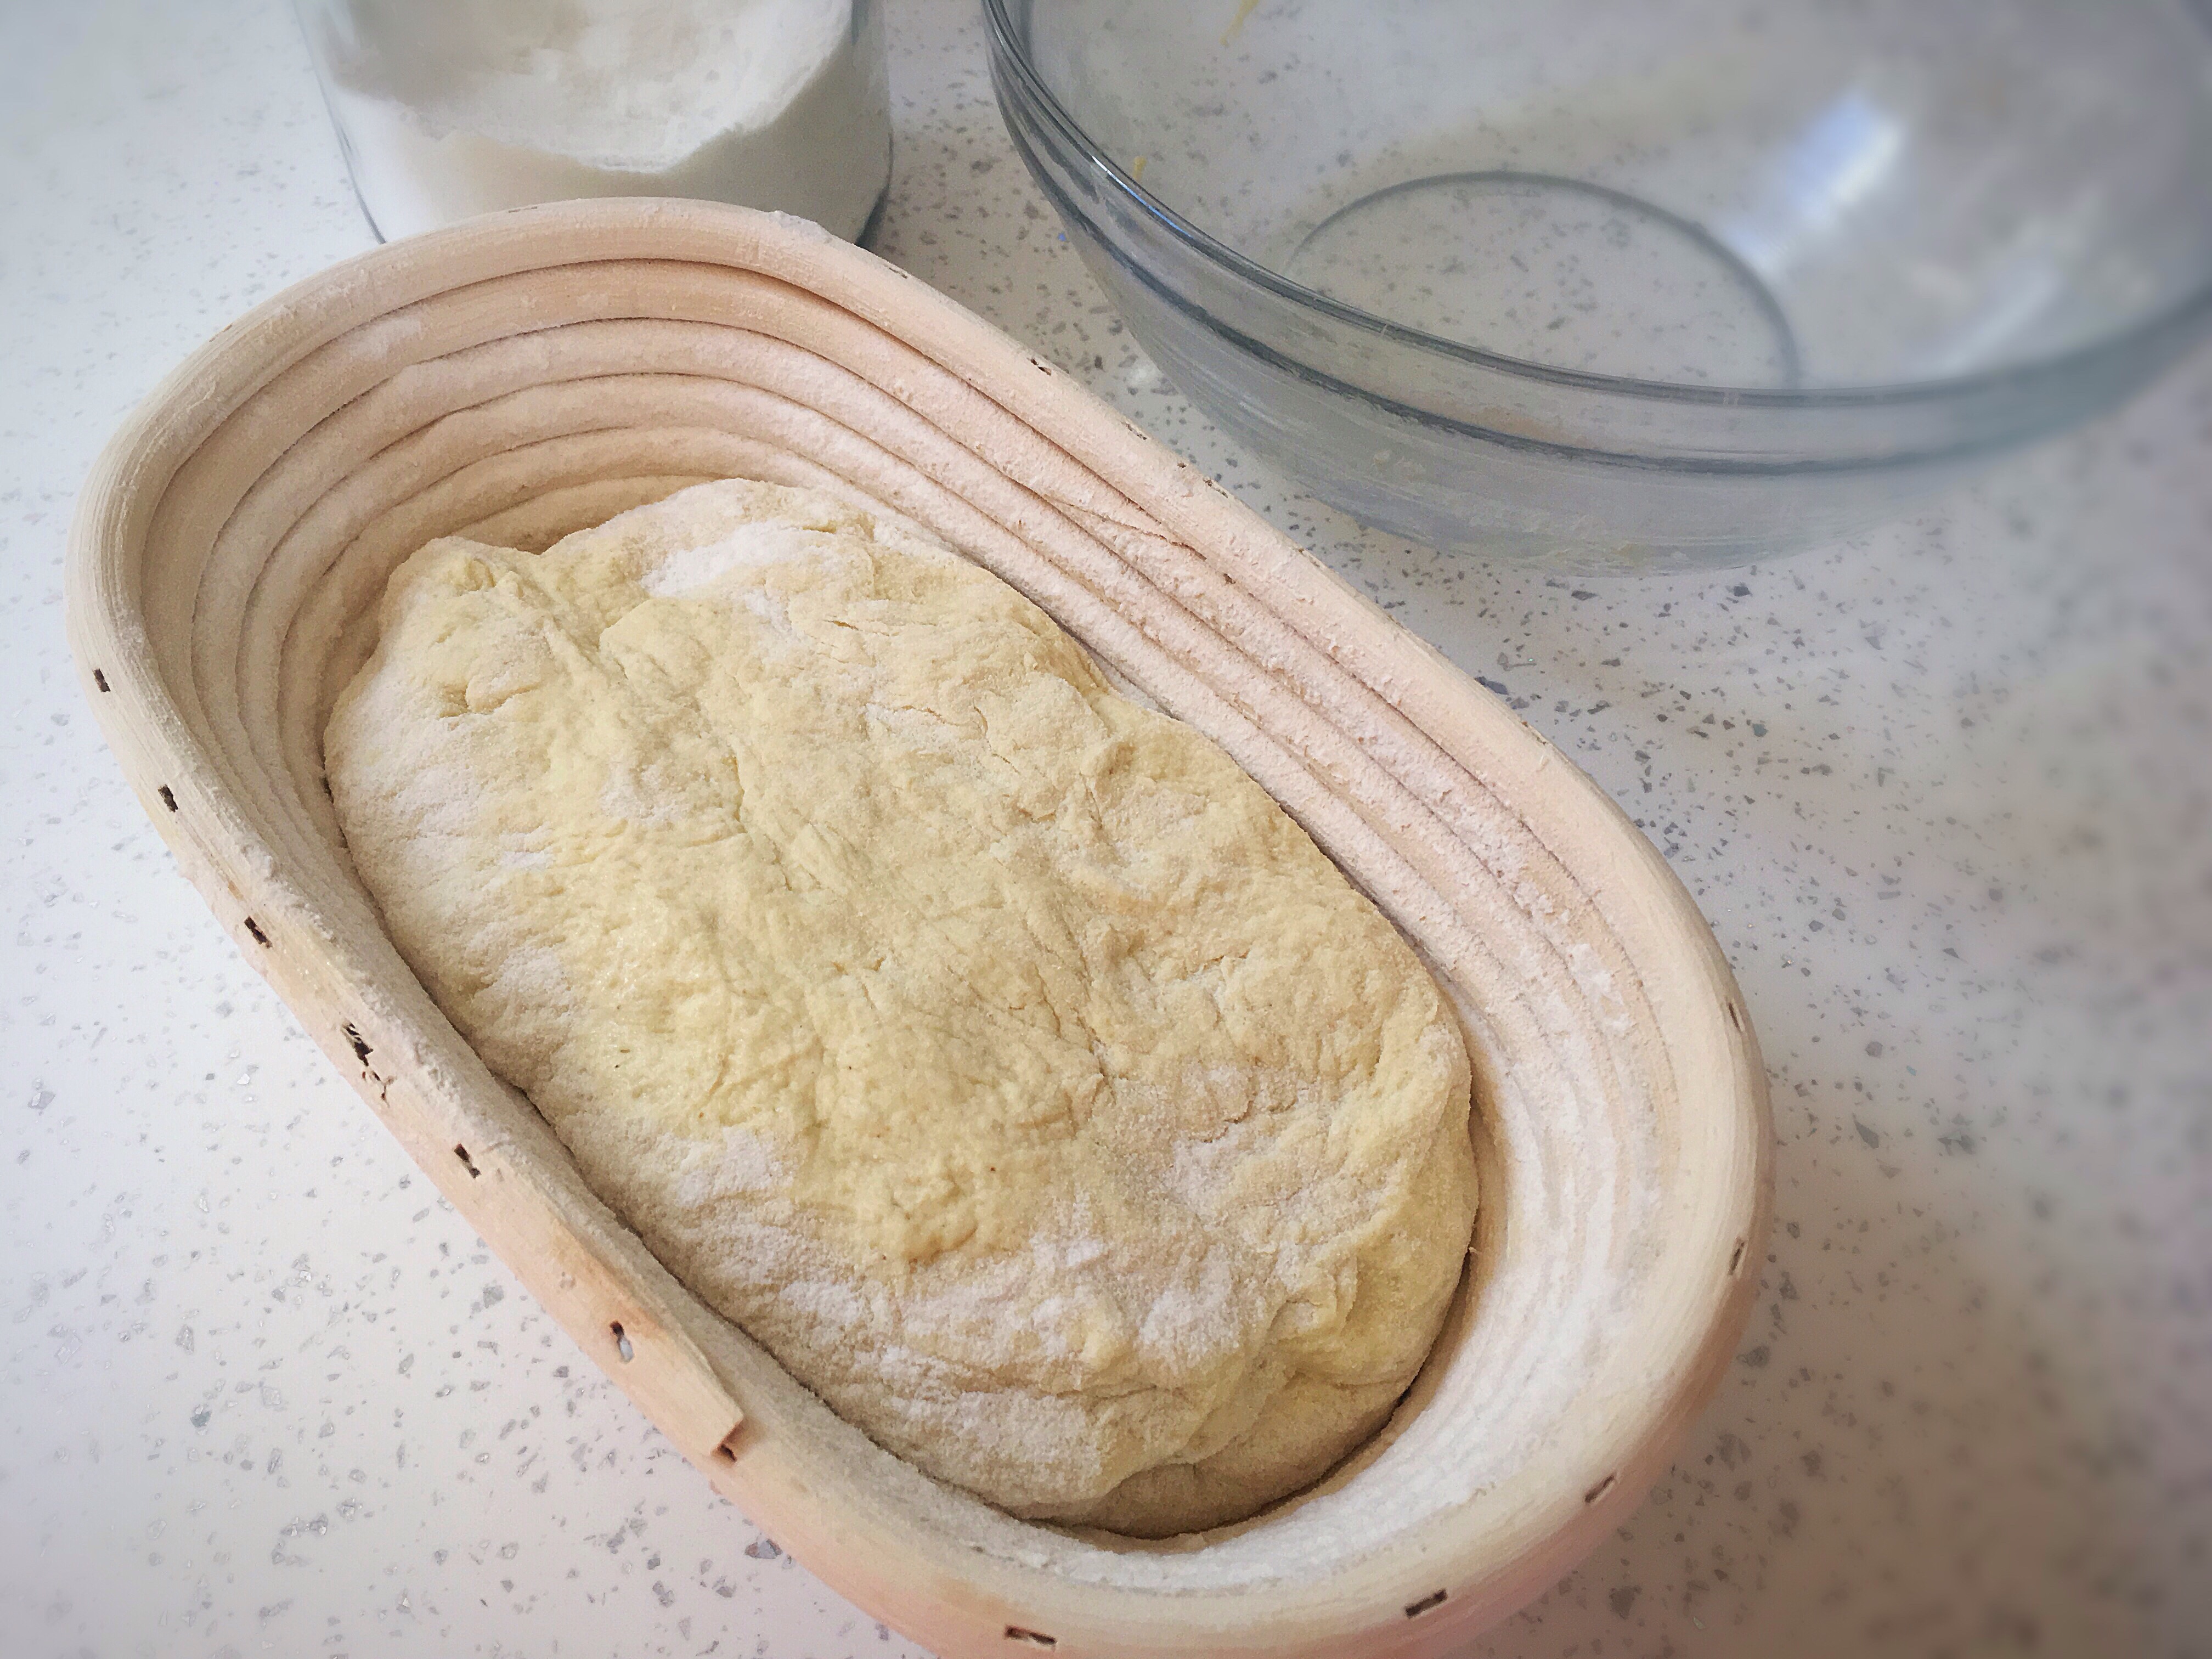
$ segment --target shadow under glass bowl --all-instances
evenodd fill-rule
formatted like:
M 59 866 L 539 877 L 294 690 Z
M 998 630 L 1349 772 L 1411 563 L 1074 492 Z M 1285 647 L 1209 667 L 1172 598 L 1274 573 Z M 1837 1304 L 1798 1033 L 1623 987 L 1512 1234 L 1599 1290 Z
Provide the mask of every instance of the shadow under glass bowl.
M 985 0 L 994 87 L 1013 141 L 1141 345 L 1206 414 L 1287 477 L 1365 523 L 1440 549 L 1599 572 L 1728 564 L 1826 541 L 1889 518 L 2001 451 L 2057 431 L 2122 398 L 2168 365 L 2212 322 L 2212 0 Z

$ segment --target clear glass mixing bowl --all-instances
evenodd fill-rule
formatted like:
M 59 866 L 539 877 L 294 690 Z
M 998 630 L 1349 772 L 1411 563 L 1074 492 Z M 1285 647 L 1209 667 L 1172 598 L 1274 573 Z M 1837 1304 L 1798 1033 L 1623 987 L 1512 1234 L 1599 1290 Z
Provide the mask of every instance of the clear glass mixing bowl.
M 1997 452 L 2065 427 L 2139 387 L 2212 322 L 2212 0 L 986 0 L 995 88 L 1015 143 L 1140 343 L 1203 410 L 1283 473 L 1364 521 L 1437 547 L 1598 571 L 1729 563 L 1832 538 L 1887 517 Z

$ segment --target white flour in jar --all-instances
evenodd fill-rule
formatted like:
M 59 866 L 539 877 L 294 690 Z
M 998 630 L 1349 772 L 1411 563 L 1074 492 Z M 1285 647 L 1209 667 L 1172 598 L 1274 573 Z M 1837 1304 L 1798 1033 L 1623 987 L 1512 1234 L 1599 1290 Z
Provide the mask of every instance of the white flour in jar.
M 312 40 L 363 204 L 384 237 L 407 235 L 479 213 L 546 200 L 629 194 L 700 197 L 798 214 L 848 238 L 859 235 L 888 177 L 890 135 L 873 9 L 863 8 L 858 30 L 852 0 L 471 0 L 462 3 L 398 4 L 337 0 L 307 9 Z

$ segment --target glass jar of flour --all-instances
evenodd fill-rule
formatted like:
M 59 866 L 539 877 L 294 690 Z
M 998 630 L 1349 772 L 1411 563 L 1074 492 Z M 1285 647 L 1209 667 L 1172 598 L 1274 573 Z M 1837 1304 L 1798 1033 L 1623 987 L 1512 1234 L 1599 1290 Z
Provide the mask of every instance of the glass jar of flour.
M 890 148 L 884 40 L 877 0 L 297 0 L 311 49 L 362 205 L 380 238 L 404 236 L 487 211 L 550 200 L 608 195 L 672 195 L 726 201 L 802 216 L 849 240 L 862 237 L 888 184 Z

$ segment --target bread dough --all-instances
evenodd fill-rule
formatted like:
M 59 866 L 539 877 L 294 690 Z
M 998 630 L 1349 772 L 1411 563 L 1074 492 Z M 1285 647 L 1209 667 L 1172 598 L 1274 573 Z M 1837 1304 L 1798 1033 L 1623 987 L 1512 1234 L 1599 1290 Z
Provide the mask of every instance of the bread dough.
M 813 493 L 735 480 L 696 486 L 532 554 L 449 538 L 399 568 L 380 605 L 377 650 L 336 704 L 325 738 L 329 779 L 350 852 L 402 952 L 457 1029 L 552 1122 L 589 1182 L 678 1277 L 886 1449 L 1016 1513 L 1156 1536 L 1231 1522 L 1314 1480 L 1379 1426 L 1423 1361 L 1460 1278 L 1474 1207 L 1468 1057 L 1450 1007 L 1411 948 L 1267 795 L 1208 738 L 1115 692 L 1079 645 L 1011 586 L 906 526 Z

